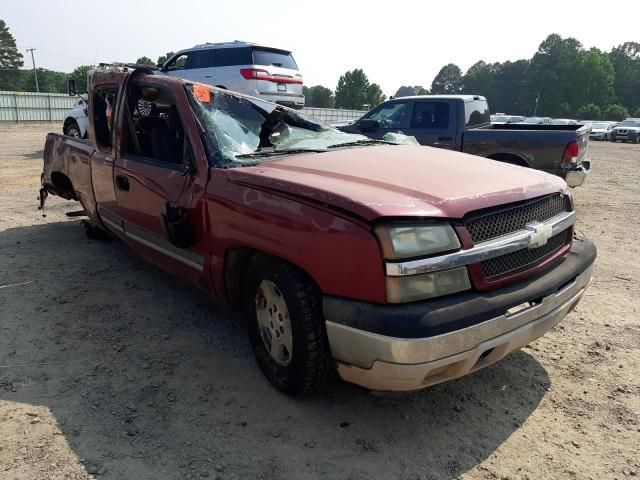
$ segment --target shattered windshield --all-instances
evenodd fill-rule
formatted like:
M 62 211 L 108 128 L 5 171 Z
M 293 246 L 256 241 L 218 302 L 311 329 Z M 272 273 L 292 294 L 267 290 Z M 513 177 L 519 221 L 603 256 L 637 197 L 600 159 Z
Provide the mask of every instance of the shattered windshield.
M 214 165 L 222 167 L 234 167 L 254 165 L 274 156 L 310 152 L 323 152 L 340 147 L 349 147 L 380 143 L 395 144 L 416 142 L 413 138 L 402 135 L 391 137 L 387 140 L 374 140 L 362 135 L 345 133 L 321 123 L 310 117 L 271 103 L 220 92 L 202 84 L 187 85 L 196 115 L 204 131 L 203 135 L 214 158 Z

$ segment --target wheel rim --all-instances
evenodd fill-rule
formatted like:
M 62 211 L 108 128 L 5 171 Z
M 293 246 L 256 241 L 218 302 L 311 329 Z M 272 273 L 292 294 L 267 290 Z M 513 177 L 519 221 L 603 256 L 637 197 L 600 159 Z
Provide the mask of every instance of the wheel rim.
M 270 355 L 278 364 L 286 366 L 291 362 L 292 352 L 292 336 L 289 312 L 285 300 L 280 291 L 274 283 L 268 280 L 263 280 L 260 284 L 257 291 L 255 299 L 256 305 L 256 314 L 260 335 L 265 346 Z
M 70 127 L 68 130 L 68 135 L 75 138 L 79 138 L 80 136 L 78 130 L 74 127 Z

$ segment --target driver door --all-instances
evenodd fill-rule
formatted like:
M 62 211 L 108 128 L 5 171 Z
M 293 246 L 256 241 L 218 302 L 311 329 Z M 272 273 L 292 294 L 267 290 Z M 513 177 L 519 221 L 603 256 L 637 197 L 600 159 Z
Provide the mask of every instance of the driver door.
M 184 90 L 176 85 L 158 78 L 151 82 L 142 81 L 131 84 L 127 90 L 121 110 L 121 123 L 122 139 L 114 167 L 114 182 L 117 206 L 115 213 L 122 222 L 125 238 L 136 251 L 153 263 L 207 289 L 210 285 L 206 259 L 208 252 L 203 223 L 205 204 L 204 198 L 207 176 L 207 166 L 198 164 L 197 159 L 206 161 Z M 187 248 L 176 246 L 167 222 L 168 207 L 184 209 L 186 220 L 193 235 L 193 242 Z

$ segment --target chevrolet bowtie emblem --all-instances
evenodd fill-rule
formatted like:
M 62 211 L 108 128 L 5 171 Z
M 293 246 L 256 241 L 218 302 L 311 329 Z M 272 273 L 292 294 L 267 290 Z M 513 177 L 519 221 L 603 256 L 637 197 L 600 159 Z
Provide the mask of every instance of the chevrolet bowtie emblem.
M 552 235 L 552 225 L 545 225 L 539 222 L 532 222 L 534 223 L 527 224 L 525 228 L 531 233 L 530 240 L 528 248 L 533 249 L 538 248 L 544 246 Z

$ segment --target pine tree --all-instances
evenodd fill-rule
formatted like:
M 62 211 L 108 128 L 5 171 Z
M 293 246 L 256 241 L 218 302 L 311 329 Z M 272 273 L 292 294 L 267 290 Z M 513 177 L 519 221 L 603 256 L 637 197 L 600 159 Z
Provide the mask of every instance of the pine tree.
M 4 21 L 0 19 L 0 69 L 17 69 L 23 66 L 23 55 L 18 51 L 14 37 L 9 31 L 9 29 Z

